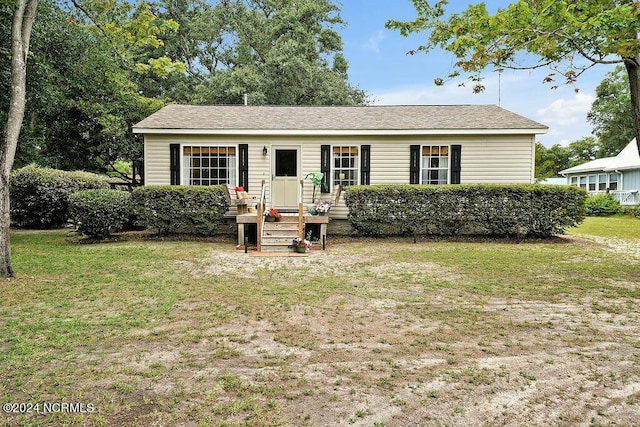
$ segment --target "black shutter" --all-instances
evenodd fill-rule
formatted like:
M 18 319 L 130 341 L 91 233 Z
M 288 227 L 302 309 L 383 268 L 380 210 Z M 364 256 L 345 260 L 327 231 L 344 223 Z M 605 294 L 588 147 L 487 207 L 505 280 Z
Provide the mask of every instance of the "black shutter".
M 410 184 L 420 184 L 420 145 L 410 145 Z
M 361 145 L 361 176 L 360 185 L 370 185 L 370 157 L 371 145 Z
M 170 144 L 170 185 L 180 185 L 180 144 Z
M 245 191 L 249 191 L 248 183 L 249 181 L 248 150 L 248 144 L 239 144 L 239 180 L 238 185 L 244 188 Z M 230 183 L 231 185 L 236 184 L 234 183 Z
M 461 145 L 451 145 L 451 177 L 450 184 L 460 184 L 461 176 Z
M 320 171 L 324 174 L 323 181 L 321 187 L 321 193 L 330 193 L 329 185 L 330 181 L 331 161 L 331 149 L 330 145 L 321 145 L 321 162 Z

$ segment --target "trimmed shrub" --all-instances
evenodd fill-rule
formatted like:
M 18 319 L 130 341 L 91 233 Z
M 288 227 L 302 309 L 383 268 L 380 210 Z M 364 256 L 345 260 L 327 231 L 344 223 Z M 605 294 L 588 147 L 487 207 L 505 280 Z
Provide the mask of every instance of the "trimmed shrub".
M 122 191 L 106 189 L 96 189 L 92 190 L 84 190 L 71 194 L 68 199 L 70 216 L 76 226 L 78 231 L 92 238 L 98 238 L 108 236 L 110 232 L 122 230 L 126 223 L 128 223 L 130 216 L 130 208 L 129 204 L 131 193 Z
M 112 178 L 107 175 L 98 174 L 82 171 L 72 171 L 70 172 L 65 172 L 68 176 L 74 183 L 77 188 L 76 192 L 85 190 L 94 189 L 109 189 L 110 187 L 109 183 Z
M 585 204 L 587 216 L 609 216 L 617 214 L 621 212 L 621 205 L 610 193 L 602 193 L 601 194 L 591 195 L 588 196 Z
M 633 206 L 621 206 L 621 213 L 625 215 L 632 216 L 638 218 L 640 218 L 640 205 L 637 205 Z
M 537 185 L 460 185 L 438 186 L 414 185 L 349 186 L 345 191 L 345 201 L 349 209 L 349 221 L 353 229 L 361 234 L 374 236 L 424 234 L 431 235 L 465 235 L 532 236 L 547 237 L 563 233 L 567 227 L 576 225 L 583 220 L 585 212 L 584 207 L 586 192 L 576 187 Z
M 42 229 L 59 227 L 65 224 L 69 219 L 68 204 L 68 196 L 77 191 L 92 188 L 109 188 L 108 177 L 85 172 L 69 172 L 48 168 L 41 168 L 34 165 L 30 165 L 12 172 L 10 182 L 11 218 L 13 226 L 28 228 L 38 228 Z
M 223 186 L 148 186 L 138 188 L 133 191 L 131 199 L 131 205 L 139 223 L 147 228 L 156 230 L 161 234 L 192 234 L 209 236 L 214 234 L 221 223 L 226 209 L 226 203 Z

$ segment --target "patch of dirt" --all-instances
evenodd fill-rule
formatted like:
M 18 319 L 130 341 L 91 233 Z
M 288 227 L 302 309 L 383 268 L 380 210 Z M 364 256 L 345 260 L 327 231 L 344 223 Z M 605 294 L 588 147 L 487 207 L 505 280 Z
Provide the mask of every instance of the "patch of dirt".
M 582 425 L 592 423 L 632 425 L 640 418 L 640 354 L 637 350 L 640 327 L 637 310 L 611 313 L 596 309 L 590 300 L 552 303 L 491 299 L 483 303 L 469 302 L 466 309 L 479 313 L 474 325 L 458 324 L 455 319 L 423 317 L 407 308 L 407 297 L 420 298 L 418 286 L 404 289 L 403 299 L 351 296 L 330 296 L 318 306 L 295 305 L 280 315 L 261 320 L 243 319 L 205 330 L 195 342 L 184 341 L 169 347 L 153 349 L 153 345 L 141 343 L 113 354 L 110 361 L 124 371 L 144 372 L 155 367 L 172 373 L 168 379 L 149 380 L 148 396 L 174 395 L 178 389 L 202 390 L 190 395 L 189 405 L 205 405 L 205 392 L 215 390 L 215 404 L 232 403 L 241 397 L 221 380 L 229 377 L 255 390 L 266 390 L 252 396 L 274 393 L 284 425 L 424 426 L 513 425 Z M 332 269 L 335 254 L 320 254 L 309 259 L 286 259 L 300 265 L 312 264 L 321 269 Z M 278 260 L 264 265 L 261 259 L 245 258 L 245 268 L 278 268 Z M 399 271 L 414 270 L 403 265 L 393 265 L 387 270 L 379 266 L 375 273 L 396 275 Z M 225 274 L 214 267 L 191 271 L 195 274 Z M 244 418 L 225 415 L 227 422 L 246 423 Z M 447 307 L 445 295 L 431 307 Z M 238 254 L 222 254 L 231 263 Z M 226 357 L 221 349 L 233 350 Z
M 330 273 L 361 284 L 361 279 L 352 277 L 355 270 L 364 269 L 369 280 L 367 293 L 331 295 L 314 306 L 295 305 L 269 320 L 245 320 L 210 329 L 207 333 L 217 337 L 191 345 L 181 344 L 181 352 L 193 360 L 211 361 L 191 375 L 214 387 L 210 379 L 228 372 L 254 387 L 269 385 L 289 391 L 277 400 L 287 425 L 356 426 L 455 425 L 567 425 L 602 424 L 633 425 L 640 417 L 640 354 L 637 350 L 640 331 L 640 311 L 626 299 L 599 301 L 593 298 L 563 300 L 558 302 L 522 301 L 516 298 L 461 301 L 459 292 L 443 288 L 432 291 L 425 300 L 425 278 L 453 283 L 464 281 L 464 276 L 452 269 L 428 262 L 381 262 L 377 253 L 349 257 L 349 239 L 325 252 L 313 252 L 306 258 L 269 258 L 247 257 L 242 251 L 216 252 L 194 261 L 181 261 L 178 266 L 194 276 L 255 278 L 262 271 L 277 272 L 284 268 L 311 269 L 318 273 Z M 233 349 L 236 355 L 228 360 L 212 360 L 210 355 L 222 346 Z M 172 365 L 161 352 L 139 363 L 161 362 Z M 616 285 L 637 291 L 639 285 L 630 281 Z M 562 243 L 581 244 L 579 239 L 563 236 Z M 637 247 L 623 247 L 625 253 L 634 257 Z M 403 284 L 391 290 L 383 285 L 390 281 Z M 611 242 L 600 242 L 612 251 Z
M 579 243 L 588 243 L 593 242 L 611 252 L 631 257 L 633 259 L 640 259 L 640 240 L 626 240 L 606 237 L 592 236 L 563 236 L 567 241 Z
M 303 289 L 313 296 L 286 304 L 286 295 L 269 295 L 260 306 L 242 306 L 242 301 L 229 301 L 213 293 L 199 299 L 191 298 L 177 302 L 164 320 L 130 329 L 125 346 L 100 346 L 100 352 L 85 353 L 77 361 L 101 372 L 102 378 L 85 379 L 77 387 L 83 391 L 110 396 L 102 411 L 116 407 L 122 411 L 108 420 L 116 425 L 181 425 L 386 426 L 460 426 L 637 425 L 640 417 L 640 309 L 631 292 L 601 299 L 596 289 L 585 297 L 559 296 L 546 301 L 476 296 L 466 288 L 467 276 L 453 268 L 417 258 L 414 262 L 393 262 L 390 252 L 372 251 L 353 256 L 353 245 L 366 246 L 370 241 L 345 239 L 325 252 L 311 252 L 308 257 L 278 258 L 251 257 L 238 250 L 212 250 L 200 259 L 176 261 L 177 270 L 202 282 L 200 290 L 206 291 L 209 283 L 244 286 L 246 298 L 266 289 L 247 285 L 260 279 L 298 271 L 313 272 L 315 278 L 330 275 L 343 286 L 326 296 L 319 288 Z M 233 314 L 220 320 L 210 317 L 209 305 L 221 305 Z M 637 291 L 640 285 L 630 280 L 615 283 L 626 291 Z M 577 238 L 560 238 L 558 243 L 588 244 Z M 558 279 L 541 273 L 540 282 Z M 625 255 L 634 256 L 633 248 L 626 247 Z

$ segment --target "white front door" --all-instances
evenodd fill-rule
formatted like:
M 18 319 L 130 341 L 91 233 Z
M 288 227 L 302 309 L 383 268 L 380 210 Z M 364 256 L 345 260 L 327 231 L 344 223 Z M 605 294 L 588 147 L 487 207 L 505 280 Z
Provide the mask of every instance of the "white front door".
M 279 209 L 296 209 L 298 204 L 298 184 L 300 180 L 300 164 L 299 160 L 300 148 L 295 146 L 272 147 L 272 177 L 271 194 L 272 206 Z

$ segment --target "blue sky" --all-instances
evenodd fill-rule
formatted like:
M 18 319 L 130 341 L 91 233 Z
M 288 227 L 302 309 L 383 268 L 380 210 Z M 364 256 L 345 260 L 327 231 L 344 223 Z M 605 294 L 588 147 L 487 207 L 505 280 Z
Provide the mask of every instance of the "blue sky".
M 485 93 L 477 95 L 472 94 L 469 88 L 458 88 L 459 80 L 454 80 L 440 87 L 433 85 L 434 78 L 447 76 L 454 58 L 446 52 L 433 52 L 428 55 L 422 53 L 412 56 L 405 53 L 420 45 L 423 38 L 418 34 L 405 39 L 398 32 L 385 29 L 384 24 L 389 19 L 409 20 L 415 17 L 416 13 L 410 0 L 342 0 L 341 16 L 348 26 L 340 31 L 344 44 L 344 52 L 349 64 L 349 74 L 351 83 L 366 91 L 375 104 L 497 104 L 500 91 L 500 106 L 550 127 L 548 134 L 538 136 L 538 140 L 548 147 L 558 142 L 564 145 L 591 134 L 591 127 L 585 119 L 595 97 L 595 88 L 613 66 L 596 66 L 582 75 L 576 86 L 580 90 L 576 94 L 573 86 L 561 86 L 555 90 L 550 89 L 550 85 L 541 82 L 550 71 L 545 69 L 533 72 L 505 70 L 499 77 L 497 72 L 489 71 L 485 74 Z M 490 10 L 510 4 L 508 0 L 490 0 L 485 2 Z M 476 2 L 454 0 L 450 2 L 461 9 Z

